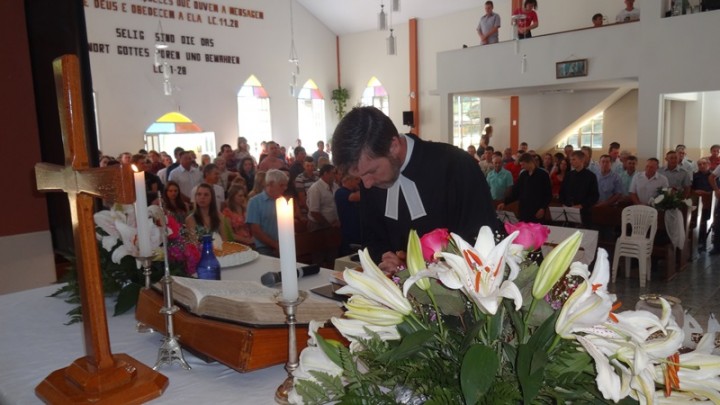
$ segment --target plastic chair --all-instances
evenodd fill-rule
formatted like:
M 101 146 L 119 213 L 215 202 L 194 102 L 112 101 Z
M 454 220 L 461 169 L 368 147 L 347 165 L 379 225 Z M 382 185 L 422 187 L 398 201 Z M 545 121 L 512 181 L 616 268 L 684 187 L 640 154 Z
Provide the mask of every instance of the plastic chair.
M 619 258 L 625 256 L 625 269 L 626 279 L 630 275 L 630 258 L 638 258 L 639 268 L 640 287 L 644 287 L 646 283 L 646 279 L 650 281 L 651 269 L 651 257 L 655 235 L 657 231 L 657 210 L 651 207 L 638 205 L 625 207 L 622 212 L 622 234 L 616 242 L 613 260 L 612 271 L 612 282 L 616 282 Z M 628 235 L 628 228 L 630 228 L 630 232 Z

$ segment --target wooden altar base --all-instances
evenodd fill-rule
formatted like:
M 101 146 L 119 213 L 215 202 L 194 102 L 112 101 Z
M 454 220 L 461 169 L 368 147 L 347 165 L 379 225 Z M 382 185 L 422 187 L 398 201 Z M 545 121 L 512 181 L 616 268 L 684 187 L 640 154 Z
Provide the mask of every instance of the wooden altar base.
M 286 363 L 288 358 L 288 330 L 286 326 L 255 327 L 196 316 L 181 308 L 173 316 L 174 329 L 180 343 L 184 348 L 208 358 L 213 359 L 239 372 L 247 372 L 275 365 Z M 166 334 L 165 316 L 159 313 L 164 304 L 162 294 L 156 290 L 142 288 L 140 292 L 136 310 L 136 319 L 158 331 Z M 296 325 L 296 332 L 298 353 L 307 346 L 308 334 L 308 325 Z M 336 329 L 326 327 L 319 330 L 321 336 L 348 344 Z
M 107 369 L 97 370 L 89 362 L 87 357 L 79 358 L 68 367 L 54 371 L 39 384 L 35 390 L 37 396 L 46 403 L 55 404 L 102 404 L 106 405 L 123 404 L 141 404 L 158 397 L 164 392 L 168 385 L 168 378 L 134 359 L 126 354 L 113 354 L 114 366 Z

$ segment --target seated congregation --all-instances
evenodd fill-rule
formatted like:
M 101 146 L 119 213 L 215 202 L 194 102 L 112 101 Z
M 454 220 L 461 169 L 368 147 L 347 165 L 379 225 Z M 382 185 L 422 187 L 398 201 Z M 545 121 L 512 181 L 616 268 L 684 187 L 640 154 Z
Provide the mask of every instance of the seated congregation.
M 316 151 L 309 155 L 299 142 L 290 155 L 274 141 L 265 142 L 258 158 L 250 154 L 246 139 L 240 136 L 236 150 L 226 143 L 214 159 L 204 154 L 199 165 L 194 152 L 175 148 L 174 158 L 163 152 L 122 153 L 117 159 L 106 156 L 101 157 L 101 165 L 132 163 L 145 170 L 148 201 L 163 206 L 180 226 L 186 243 L 197 244 L 201 235 L 213 232 L 224 240 L 245 244 L 266 255 L 279 256 L 275 198 L 294 198 L 297 261 L 333 267 L 335 258 L 349 254 L 361 245 L 360 179 L 350 175 L 343 175 L 331 164 L 323 142 L 318 142 Z M 647 158 L 644 171 L 637 170 L 639 159 L 612 142 L 607 152 L 594 161 L 592 148 L 584 146 L 578 151 L 568 144 L 563 152 L 538 154 L 524 142 L 516 152 L 509 148 L 497 152 L 489 143 L 493 131 L 490 126 L 477 149 L 471 145 L 467 150 L 477 161 L 486 177 L 492 198 L 498 210 L 514 212 L 520 221 L 580 227 L 599 231 L 600 244 L 612 251 L 614 242 L 620 234 L 622 209 L 632 205 L 665 207 L 657 201 L 669 195 L 676 199 L 690 199 L 692 206 L 683 208 L 686 232 L 698 225 L 698 253 L 706 252 L 709 232 L 708 224 L 715 213 L 711 212 L 713 193 L 717 196 L 720 173 L 720 145 L 711 145 L 709 156 L 694 161 L 688 158 L 683 144 L 665 154 L 662 165 L 658 158 Z M 673 256 L 670 239 L 661 214 L 655 244 L 660 257 Z M 567 217 L 552 217 L 552 207 L 571 207 L 580 211 L 577 223 Z M 719 232 L 715 230 L 710 255 L 720 254 Z M 689 252 L 685 249 L 678 257 L 689 258 Z M 713 221 L 716 228 L 720 221 Z
M 262 254 L 277 257 L 279 253 L 275 200 L 280 197 L 294 198 L 297 261 L 332 267 L 337 256 L 349 254 L 360 242 L 359 201 L 359 178 L 348 175 L 341 176 L 330 162 L 322 141 L 318 143 L 318 150 L 310 156 L 300 144 L 289 157 L 273 140 L 263 144 L 263 151 L 257 159 L 249 153 L 246 138 L 239 137 L 237 150 L 225 143 L 215 159 L 203 154 L 198 165 L 195 152 L 178 148 L 174 149 L 174 158 L 163 152 L 141 150 L 138 154 L 122 153 L 116 158 L 102 155 L 99 165 L 132 164 L 145 172 L 147 199 L 149 204 L 162 205 L 169 215 L 171 226 L 179 228 L 185 246 L 198 246 L 202 235 L 209 234 L 219 235 L 223 241 L 240 243 L 251 247 Z M 197 263 L 197 249 L 185 249 L 187 272 L 194 273 L 192 266 Z

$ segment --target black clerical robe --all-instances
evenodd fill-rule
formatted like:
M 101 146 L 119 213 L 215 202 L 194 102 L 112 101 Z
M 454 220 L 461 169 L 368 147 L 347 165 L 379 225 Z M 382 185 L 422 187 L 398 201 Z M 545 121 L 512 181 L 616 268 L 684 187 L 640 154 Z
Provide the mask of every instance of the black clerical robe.
M 402 191 L 400 191 L 397 220 L 385 216 L 387 190 L 374 187 L 368 189 L 361 185 L 361 221 L 363 245 L 368 248 L 373 259 L 378 261 L 384 252 L 391 251 L 406 250 L 409 231 L 414 228 L 420 236 L 437 228 L 447 228 L 461 236 L 469 242 L 473 244 L 481 225 L 488 225 L 496 230 L 498 223 L 488 184 L 477 162 L 463 150 L 448 144 L 424 141 L 412 135 L 408 135 L 415 141 L 410 160 L 402 174 L 415 183 L 427 215 L 412 220 Z
M 587 226 L 591 225 L 591 211 L 593 206 L 597 203 L 599 196 L 598 184 L 596 175 L 588 169 L 583 169 L 579 171 L 572 170 L 567 173 L 561 186 L 560 195 L 560 199 L 563 205 L 567 206 L 582 205 L 580 212 L 583 225 Z
M 538 210 L 547 208 L 552 198 L 551 185 L 550 179 L 548 174 L 545 170 L 536 168 L 531 175 L 526 171 L 521 172 L 516 183 L 512 188 L 510 196 L 506 198 L 505 203 L 510 203 L 515 201 L 519 201 L 519 217 L 520 221 L 529 222 L 541 222 L 544 218 L 536 218 L 536 214 Z

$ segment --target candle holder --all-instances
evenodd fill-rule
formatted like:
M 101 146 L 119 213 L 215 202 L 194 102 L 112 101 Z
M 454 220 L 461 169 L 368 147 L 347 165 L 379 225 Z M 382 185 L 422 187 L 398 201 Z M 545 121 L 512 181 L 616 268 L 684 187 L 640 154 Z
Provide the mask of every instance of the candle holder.
M 155 370 L 159 369 L 162 365 L 178 362 L 186 371 L 192 369 L 185 359 L 179 341 L 179 337 L 174 334 L 173 314 L 178 311 L 178 307 L 173 304 L 172 291 L 172 278 L 169 273 L 169 267 L 166 265 L 165 275 L 161 281 L 163 287 L 164 305 L 159 312 L 165 316 L 167 333 L 159 349 L 157 360 L 153 368 Z
M 151 272 L 152 260 L 153 256 L 134 256 L 136 260 L 140 262 L 143 270 L 143 274 L 145 279 L 144 288 L 149 289 L 151 285 Z M 142 322 L 137 322 L 136 327 L 136 331 L 139 333 L 152 333 L 156 331 L 153 328 L 147 325 Z
M 179 336 L 175 335 L 174 331 L 173 314 L 178 311 L 178 307 L 174 305 L 172 294 L 172 277 L 170 273 L 167 248 L 168 242 L 167 214 L 164 209 L 162 203 L 162 194 L 159 192 L 160 208 L 164 210 L 161 218 L 163 250 L 164 252 L 164 275 L 161 281 L 164 300 L 164 305 L 159 312 L 165 316 L 166 326 L 166 334 L 158 351 L 157 360 L 152 370 L 157 370 L 163 365 L 177 362 L 186 370 L 192 369 L 185 359 L 179 341 Z
M 277 305 L 281 306 L 286 316 L 286 322 L 288 326 L 288 360 L 285 366 L 288 376 L 280 386 L 276 389 L 275 400 L 277 404 L 289 404 L 288 399 L 288 394 L 293 387 L 293 371 L 299 366 L 299 359 L 297 350 L 296 327 L 296 308 L 307 298 L 307 291 L 299 291 L 299 297 L 294 301 L 288 302 L 283 299 L 282 293 L 278 293 L 275 297 Z

